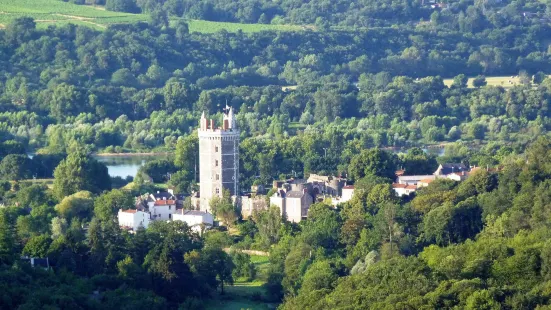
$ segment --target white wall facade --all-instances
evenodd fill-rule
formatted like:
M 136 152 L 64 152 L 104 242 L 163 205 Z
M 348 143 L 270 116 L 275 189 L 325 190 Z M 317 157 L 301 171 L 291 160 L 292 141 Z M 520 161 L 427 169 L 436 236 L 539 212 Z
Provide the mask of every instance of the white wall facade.
M 285 198 L 285 215 L 289 221 L 296 223 L 299 223 L 302 219 L 302 199 L 300 198 L 292 198 L 289 197 Z
M 172 215 L 176 212 L 176 205 L 174 204 L 169 204 L 167 205 L 153 205 L 155 206 L 149 208 L 149 211 L 151 215 L 151 220 L 170 220 L 172 219 Z
M 135 231 L 141 226 L 147 229 L 151 221 L 149 213 L 144 212 L 136 210 L 119 210 L 118 215 L 118 221 L 120 226 L 130 228 Z
M 346 202 L 352 199 L 354 192 L 354 188 L 346 187 L 345 186 L 342 190 L 342 194 L 340 202 Z

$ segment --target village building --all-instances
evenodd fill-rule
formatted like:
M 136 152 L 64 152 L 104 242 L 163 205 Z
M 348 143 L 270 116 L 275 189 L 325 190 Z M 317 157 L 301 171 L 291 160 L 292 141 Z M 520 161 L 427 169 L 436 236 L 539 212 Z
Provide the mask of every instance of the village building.
M 392 187 L 395 192 L 396 196 L 401 197 L 407 195 L 409 195 L 417 190 L 417 186 L 416 185 L 412 185 L 395 183 L 391 185 L 393 186 Z
M 342 189 L 341 202 L 346 202 L 352 199 L 352 198 L 354 194 L 354 189 L 355 189 L 353 185 L 347 185 L 349 186 L 344 186 Z
M 317 195 L 321 194 L 333 197 L 342 196 L 342 189 L 346 184 L 347 180 L 343 178 L 330 176 L 326 176 L 314 174 L 310 174 L 310 175 L 306 182 L 310 184 Z
M 446 176 L 453 173 L 456 173 L 467 172 L 471 170 L 465 165 L 461 163 L 447 163 L 445 164 L 441 164 L 433 174 L 436 176 Z
M 191 227 L 193 231 L 200 233 L 202 232 L 203 228 L 208 228 L 214 226 L 214 218 L 212 214 L 207 212 L 192 210 L 178 210 L 178 212 L 173 214 L 172 220 L 177 221 L 181 221 L 187 223 Z
M 175 200 L 177 199 L 175 195 L 169 191 L 163 192 L 157 191 L 156 193 L 152 193 L 148 195 L 147 196 L 146 202 L 148 207 L 150 208 L 154 206 L 156 201 L 163 200 Z
M 149 211 L 152 220 L 168 220 L 172 219 L 172 215 L 177 211 L 176 200 L 158 200 L 153 203 L 153 205 L 149 207 Z
M 428 185 L 433 182 L 436 179 L 424 179 L 420 180 L 417 184 L 417 186 L 418 188 L 430 186 Z
M 256 195 L 252 194 L 248 194 L 240 197 L 240 210 L 242 218 L 245 219 L 249 218 L 253 213 L 255 211 L 267 210 L 269 206 L 267 202 L 266 196 Z
M 149 213 L 135 209 L 123 210 L 122 209 L 118 211 L 118 222 L 121 227 L 132 231 L 136 231 L 140 226 L 147 229 L 151 221 L 151 217 Z
M 415 185 L 422 180 L 427 180 L 431 179 L 432 180 L 436 179 L 437 175 L 402 175 L 397 177 L 396 183 L 403 185 Z
M 307 217 L 308 210 L 313 203 L 315 199 L 308 193 L 306 189 L 301 190 L 303 191 L 294 190 L 288 191 L 282 190 L 278 190 L 270 199 L 270 204 L 277 206 L 280 210 L 280 214 L 286 218 L 289 221 L 297 223 Z

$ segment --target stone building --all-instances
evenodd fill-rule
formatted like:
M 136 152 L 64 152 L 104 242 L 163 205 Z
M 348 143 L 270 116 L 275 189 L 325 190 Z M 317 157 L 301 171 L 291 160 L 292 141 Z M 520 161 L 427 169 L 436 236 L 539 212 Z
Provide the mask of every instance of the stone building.
M 209 201 L 216 196 L 222 197 L 223 190 L 228 190 L 233 197 L 239 194 L 239 141 L 240 133 L 236 125 L 236 121 L 231 107 L 226 107 L 224 112 L 222 125 L 217 127 L 213 119 L 207 119 L 203 113 L 200 122 L 200 127 L 198 132 L 199 140 L 199 158 L 200 180 L 200 210 L 210 212 Z

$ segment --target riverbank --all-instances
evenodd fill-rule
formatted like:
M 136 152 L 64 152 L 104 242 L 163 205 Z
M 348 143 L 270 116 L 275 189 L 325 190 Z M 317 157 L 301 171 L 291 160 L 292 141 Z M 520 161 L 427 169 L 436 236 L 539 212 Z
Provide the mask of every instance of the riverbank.
M 126 156 L 130 157 L 133 156 L 163 156 L 171 154 L 171 152 L 143 152 L 139 153 L 93 153 L 92 156 L 103 157 Z

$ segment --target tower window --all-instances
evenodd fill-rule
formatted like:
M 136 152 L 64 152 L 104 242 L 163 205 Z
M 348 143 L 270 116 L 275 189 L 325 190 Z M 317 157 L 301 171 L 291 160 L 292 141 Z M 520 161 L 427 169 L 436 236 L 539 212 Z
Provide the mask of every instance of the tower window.
M 218 146 L 215 146 L 215 152 L 218 152 Z
M 218 160 L 215 160 L 215 167 L 218 167 Z
M 219 194 L 220 192 L 219 188 L 216 188 L 216 194 Z
M 216 174 L 216 180 L 219 180 L 219 174 Z

